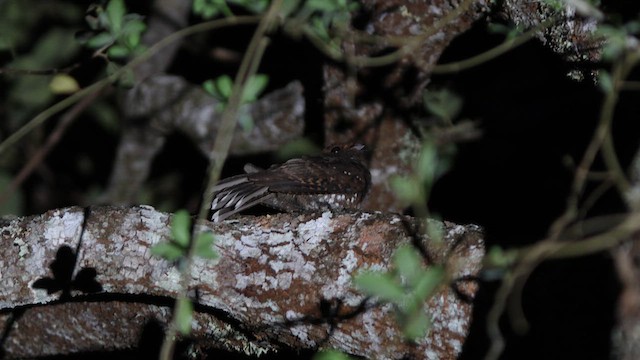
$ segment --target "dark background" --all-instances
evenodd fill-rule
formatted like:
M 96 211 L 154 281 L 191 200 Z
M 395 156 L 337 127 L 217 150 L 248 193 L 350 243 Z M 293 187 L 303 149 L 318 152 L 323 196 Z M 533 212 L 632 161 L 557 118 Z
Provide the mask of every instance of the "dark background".
M 452 222 L 479 224 L 485 229 L 487 246 L 517 247 L 536 242 L 545 237 L 551 223 L 564 211 L 573 172 L 570 164 L 579 162 L 597 123 L 603 95 L 590 77 L 579 83 L 568 78 L 567 72 L 576 68 L 587 69 L 594 65 L 570 63 L 534 40 L 490 62 L 455 75 L 433 76 L 431 87 L 450 87 L 465 99 L 461 117 L 477 121 L 483 131 L 481 139 L 459 145 L 451 169 L 434 187 L 429 204 L 431 211 Z M 615 320 L 615 302 L 620 288 L 609 255 L 605 253 L 577 259 L 545 262 L 534 271 L 525 286 L 522 305 L 531 327 L 526 334 L 514 334 L 506 316 L 503 322 L 507 345 L 502 359 L 607 359 L 611 351 L 611 328 Z M 90 119 L 80 119 L 68 130 L 63 140 L 47 158 L 44 166 L 54 172 L 36 172 L 20 187 L 25 199 L 25 214 L 36 214 L 51 208 L 80 204 L 86 200 L 86 193 L 94 187 L 104 188 L 109 175 L 119 134 L 105 132 L 101 125 Z M 277 88 L 293 79 L 302 79 L 307 103 L 307 135 L 321 145 L 322 121 L 321 66 L 323 60 L 310 45 L 279 37 L 268 51 L 262 70 L 272 76 L 271 88 Z M 200 193 L 206 162 L 201 154 L 183 136 L 175 134 L 155 162 L 148 186 L 156 192 L 156 204 L 165 204 L 167 210 L 193 205 Z M 624 168 L 628 165 L 638 145 L 640 96 L 628 91 L 621 96 L 613 126 L 616 149 Z M 462 359 L 482 359 L 490 344 L 485 333 L 485 317 L 492 303 L 497 282 L 483 280 L 477 297 L 471 333 L 464 349 Z M 487 32 L 485 23 L 480 21 L 473 29 L 454 41 L 442 57 L 441 63 L 462 59 L 498 45 L 504 37 Z M 171 70 L 197 83 L 234 67 L 211 68 L 189 48 L 182 50 Z M 617 214 L 625 210 L 623 202 L 612 189 L 596 202 L 589 215 Z M 222 46 L 243 50 L 252 28 L 217 35 Z M 638 5 L 632 1 L 604 2 L 605 9 L 633 18 L 638 16 Z M 249 158 L 230 158 L 224 173 L 229 176 L 248 160 L 263 166 L 274 160 L 270 154 Z M 156 332 L 158 343 L 145 338 L 141 352 L 117 354 L 122 357 L 136 357 L 142 354 L 152 355 L 163 334 Z M 168 202 L 162 203 L 157 197 L 167 182 L 179 182 L 179 191 L 162 193 Z M 146 13 L 148 2 L 140 2 L 133 11 Z M 90 171 L 83 170 L 80 157 L 91 163 Z M 42 200 L 42 191 L 56 189 Z M 587 194 L 598 184 L 587 186 Z M 598 159 L 595 168 L 604 169 Z

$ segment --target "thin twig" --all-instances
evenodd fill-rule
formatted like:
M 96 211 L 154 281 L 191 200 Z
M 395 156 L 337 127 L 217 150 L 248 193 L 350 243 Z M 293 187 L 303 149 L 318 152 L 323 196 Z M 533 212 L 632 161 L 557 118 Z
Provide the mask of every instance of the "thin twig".
M 555 18 L 551 18 L 546 21 L 541 23 L 537 26 L 521 34 L 514 38 L 508 38 L 501 44 L 484 52 L 467 59 L 451 63 L 435 65 L 431 73 L 438 74 L 444 74 L 458 72 L 481 64 L 497 57 L 527 42 L 540 32 L 554 24 L 558 20 Z
M 271 31 L 272 23 L 277 20 L 277 16 L 282 0 L 277 0 L 272 3 L 256 29 L 246 51 L 236 77 L 232 91 L 221 117 L 221 122 L 210 157 L 210 163 L 208 171 L 209 177 L 200 208 L 198 219 L 206 219 L 209 212 L 213 194 L 212 189 L 219 179 L 222 168 L 228 153 L 236 124 L 238 111 L 241 104 L 242 95 L 249 79 L 254 75 L 261 60 L 267 43 L 266 34 Z M 182 264 L 179 298 L 186 299 L 189 288 L 191 276 L 191 264 L 195 251 L 194 242 L 197 227 L 193 226 L 188 250 Z M 172 320 L 165 334 L 160 354 L 160 359 L 167 360 L 172 360 L 178 333 L 177 319 L 178 321 L 177 306 L 173 310 Z
M 12 193 L 16 191 L 26 178 L 33 172 L 60 140 L 68 127 L 76 118 L 102 94 L 100 90 L 90 94 L 84 98 L 62 116 L 60 120 L 44 144 L 29 160 L 22 168 L 18 174 L 13 179 L 10 185 L 0 193 L 0 204 L 3 204 Z
M 41 125 L 47 120 L 57 113 L 76 103 L 86 96 L 105 87 L 112 83 L 132 68 L 145 61 L 173 42 L 185 37 L 201 32 L 208 31 L 228 26 L 246 24 L 253 24 L 258 22 L 262 18 L 259 16 L 241 16 L 232 18 L 215 20 L 194 25 L 178 31 L 164 38 L 152 46 L 146 51 L 106 78 L 95 83 L 82 90 L 75 93 L 44 110 L 3 141 L 0 144 L 0 154 L 1 154 L 35 128 Z
M 579 214 L 578 204 L 583 192 L 596 155 L 601 151 L 609 171 L 618 179 L 615 183 L 620 191 L 624 191 L 626 179 L 615 154 L 612 141 L 607 144 L 607 140 L 610 136 L 612 121 L 622 82 L 640 60 L 640 52 L 626 53 L 623 58 L 613 64 L 612 76 L 613 88 L 607 92 L 601 109 L 599 123 L 579 165 L 576 169 L 565 211 L 550 227 L 547 238 L 530 247 L 516 250 L 515 265 L 508 277 L 509 281 L 503 280 L 496 296 L 511 296 L 519 301 L 524 284 L 538 264 L 546 260 L 582 256 L 610 249 L 629 239 L 631 235 L 640 229 L 640 213 L 632 213 L 619 225 L 604 233 L 578 241 L 560 241 L 561 237 L 567 233 L 567 229 Z M 503 301 L 494 301 L 487 323 L 487 328 L 492 344 L 485 359 L 497 359 L 502 352 L 504 339 L 499 329 L 498 321 L 507 304 Z M 518 308 L 516 312 L 517 327 L 526 326 L 526 319 L 521 318 L 522 310 Z M 522 307 L 521 303 L 510 306 L 512 314 L 515 307 Z

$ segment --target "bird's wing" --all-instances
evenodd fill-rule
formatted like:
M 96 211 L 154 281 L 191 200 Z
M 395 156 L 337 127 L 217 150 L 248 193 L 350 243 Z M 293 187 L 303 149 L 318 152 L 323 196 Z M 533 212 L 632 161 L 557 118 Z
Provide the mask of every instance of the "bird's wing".
M 248 181 L 254 184 L 268 187 L 270 192 L 298 194 L 356 193 L 361 192 L 366 188 L 364 174 L 367 170 L 363 167 L 348 163 L 343 160 L 339 161 L 329 157 L 305 157 L 307 158 L 292 159 L 281 165 L 259 172 L 248 174 Z

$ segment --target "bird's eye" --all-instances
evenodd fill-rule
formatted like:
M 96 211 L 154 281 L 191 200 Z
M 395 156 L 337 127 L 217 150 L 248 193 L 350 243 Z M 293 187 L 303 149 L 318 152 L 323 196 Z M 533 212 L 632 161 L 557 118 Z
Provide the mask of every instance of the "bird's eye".
M 341 151 L 341 148 L 337 146 L 336 146 L 331 149 L 331 153 L 337 154 L 338 153 Z

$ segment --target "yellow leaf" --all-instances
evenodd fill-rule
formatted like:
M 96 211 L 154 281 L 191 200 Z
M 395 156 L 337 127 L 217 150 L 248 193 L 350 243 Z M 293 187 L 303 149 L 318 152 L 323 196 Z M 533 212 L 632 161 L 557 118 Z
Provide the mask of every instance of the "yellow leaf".
M 75 92 L 79 90 L 79 85 L 76 80 L 72 77 L 66 74 L 58 74 L 54 76 L 49 85 L 51 91 L 55 94 L 70 94 Z

